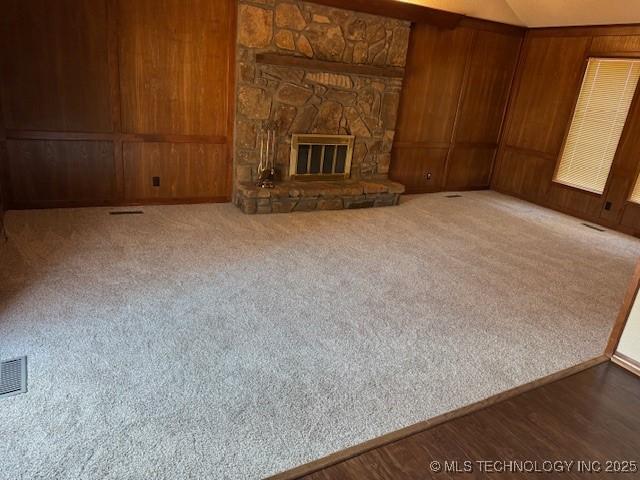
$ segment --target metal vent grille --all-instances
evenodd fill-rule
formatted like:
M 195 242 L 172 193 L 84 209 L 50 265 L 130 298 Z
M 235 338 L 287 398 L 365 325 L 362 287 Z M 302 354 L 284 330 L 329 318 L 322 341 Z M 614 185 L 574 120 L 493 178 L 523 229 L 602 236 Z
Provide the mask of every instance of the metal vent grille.
M 597 226 L 586 223 L 583 223 L 584 226 L 597 231 L 602 232 L 606 232 L 606 230 L 601 228 Z
M 110 211 L 109 214 L 112 215 L 136 215 L 143 214 L 144 212 L 140 210 L 129 210 L 125 211 Z
M 27 389 L 27 361 L 26 356 L 11 360 L 0 362 L 0 398 L 17 394 L 26 393 Z

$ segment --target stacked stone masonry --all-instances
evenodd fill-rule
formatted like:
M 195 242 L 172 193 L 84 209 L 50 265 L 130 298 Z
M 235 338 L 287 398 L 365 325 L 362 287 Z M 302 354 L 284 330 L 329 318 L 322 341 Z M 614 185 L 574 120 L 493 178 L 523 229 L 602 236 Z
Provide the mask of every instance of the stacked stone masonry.
M 389 191 L 374 193 L 364 191 L 364 187 L 353 187 L 362 180 L 387 182 L 403 79 L 353 74 L 345 72 L 326 72 L 297 67 L 260 64 L 256 62 L 256 54 L 270 53 L 351 64 L 405 68 L 411 24 L 403 21 L 333 8 L 295 0 L 238 0 L 237 86 L 234 173 L 235 179 L 234 202 L 247 213 L 377 206 L 398 203 L 397 183 Z M 288 179 L 292 133 L 348 134 L 356 137 L 351 169 L 351 182 L 317 182 L 303 190 L 315 190 L 319 195 L 289 195 L 291 183 L 283 187 L 282 182 Z M 264 121 L 274 121 L 278 124 L 275 160 L 279 183 L 275 191 L 258 190 L 254 187 L 260 155 L 259 132 Z M 344 191 L 361 189 L 356 193 L 335 194 L 341 187 Z M 278 189 L 287 191 L 286 195 L 277 194 Z
M 256 64 L 256 53 L 276 53 L 350 64 L 405 67 L 410 29 L 408 22 L 338 9 L 293 0 L 240 0 L 238 8 L 237 95 L 235 154 L 235 184 L 255 181 L 259 156 L 258 134 L 263 121 L 272 120 L 278 123 L 276 166 L 282 180 L 288 179 L 291 133 L 351 134 L 356 136 L 351 179 L 387 179 L 402 84 L 401 79 L 306 70 L 302 68 Z
M 275 189 L 266 189 L 260 188 L 251 183 L 237 183 L 234 202 L 246 214 L 266 213 L 287 213 L 295 211 L 330 210 L 350 209 L 389 206 L 397 205 L 400 196 L 404 191 L 403 185 L 387 180 L 370 181 L 360 180 L 351 180 L 342 182 L 286 182 L 278 184 Z

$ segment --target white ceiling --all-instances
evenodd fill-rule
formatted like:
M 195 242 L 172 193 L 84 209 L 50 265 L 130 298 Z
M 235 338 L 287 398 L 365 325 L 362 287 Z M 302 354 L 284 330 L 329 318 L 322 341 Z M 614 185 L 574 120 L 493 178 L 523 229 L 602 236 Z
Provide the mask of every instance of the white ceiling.
M 533 27 L 636 23 L 640 23 L 640 0 L 399 0 L 412 3 L 463 14 L 469 16 L 512 24 Z

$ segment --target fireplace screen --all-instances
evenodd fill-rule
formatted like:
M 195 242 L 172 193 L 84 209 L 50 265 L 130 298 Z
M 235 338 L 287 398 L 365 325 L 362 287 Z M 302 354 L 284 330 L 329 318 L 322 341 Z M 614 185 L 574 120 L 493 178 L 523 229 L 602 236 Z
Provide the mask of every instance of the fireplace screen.
M 291 150 L 290 177 L 297 179 L 337 179 L 350 177 L 350 173 L 354 142 L 354 136 L 350 135 L 293 134 L 292 139 Z

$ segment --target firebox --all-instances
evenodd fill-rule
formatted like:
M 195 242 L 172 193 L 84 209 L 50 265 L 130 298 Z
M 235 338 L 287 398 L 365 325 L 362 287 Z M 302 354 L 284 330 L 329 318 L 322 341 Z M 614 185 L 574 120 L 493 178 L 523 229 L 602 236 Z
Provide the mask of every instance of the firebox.
M 319 180 L 342 179 L 350 177 L 352 156 L 355 138 L 353 135 L 297 134 L 293 134 L 291 144 L 290 177 L 297 180 Z

